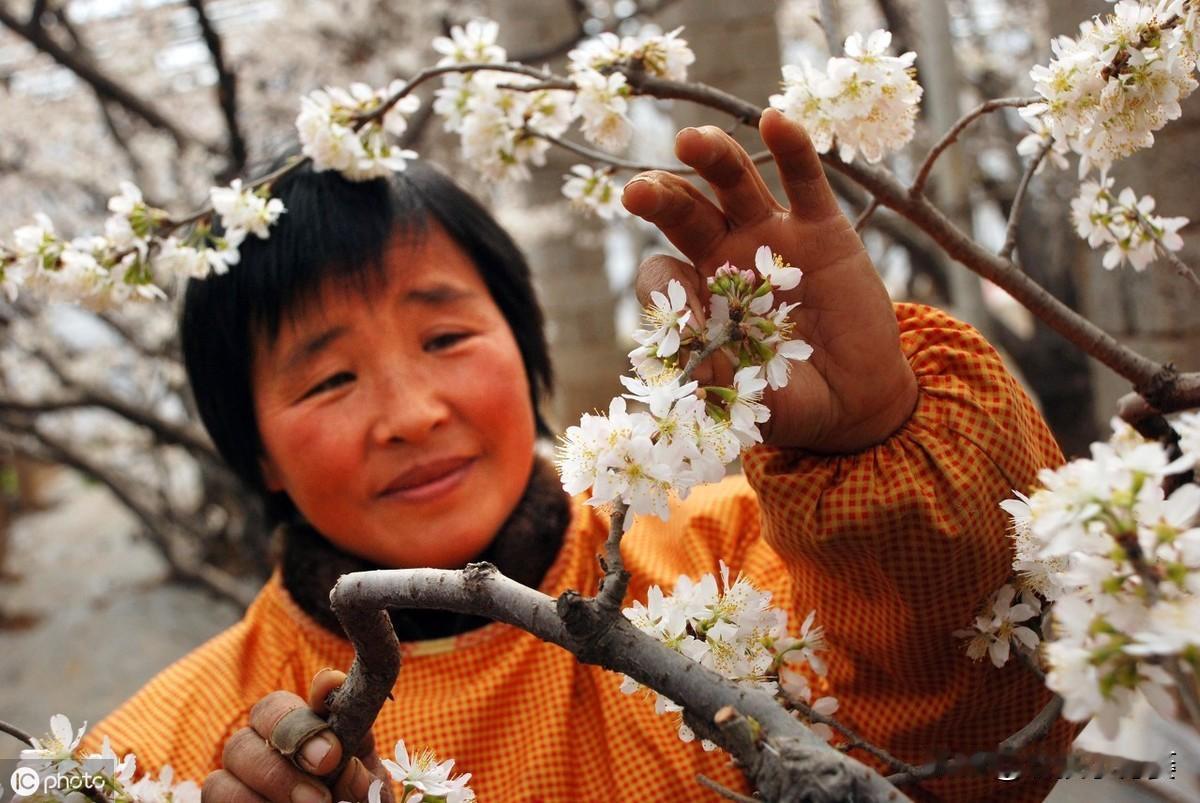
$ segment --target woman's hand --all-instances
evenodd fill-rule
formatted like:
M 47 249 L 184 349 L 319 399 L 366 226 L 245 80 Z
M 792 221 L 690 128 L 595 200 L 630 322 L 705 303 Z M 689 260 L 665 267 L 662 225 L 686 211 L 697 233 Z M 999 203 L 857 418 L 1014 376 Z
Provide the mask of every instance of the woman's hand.
M 306 706 L 317 716 L 326 717 L 329 712 L 324 700 L 347 678 L 344 672 L 328 669 L 320 672 L 313 678 L 307 701 L 290 692 L 277 691 L 263 697 L 250 712 L 250 726 L 233 734 L 225 745 L 222 758 L 223 769 L 210 773 L 203 783 L 202 796 L 204 803 L 330 803 L 341 801 L 366 802 L 371 783 L 377 778 L 383 779 L 381 802 L 392 803 L 393 798 L 388 775 L 375 752 L 370 734 L 356 757 L 351 758 L 331 788 L 323 780 L 338 764 L 342 755 L 341 745 L 331 730 L 326 729 L 311 736 L 300 745 L 297 753 L 307 772 L 301 770 L 272 746 L 271 737 L 280 721 L 291 712 Z
M 676 138 L 676 155 L 712 186 L 719 208 L 682 177 L 658 170 L 638 175 L 626 185 L 622 201 L 629 211 L 655 225 L 692 263 L 663 256 L 650 258 L 639 268 L 638 295 L 645 304 L 652 290 L 664 290 L 672 277 L 684 284 L 693 313 L 701 323 L 708 298 L 706 279 L 727 261 L 741 268 L 752 268 L 756 249 L 765 244 L 804 274 L 800 285 L 792 291 L 775 293 L 776 302 L 802 302 L 790 315 L 795 323 L 794 337 L 807 341 L 815 350 L 808 362 L 793 362 L 791 382 L 776 392 L 768 389 L 763 399 L 773 414 L 763 429 L 768 443 L 827 453 L 853 452 L 881 442 L 905 423 L 918 399 L 916 379 L 899 348 L 898 327 L 889 297 L 856 232 L 839 207 L 814 148 L 802 127 L 770 108 L 762 116 L 758 130 L 776 163 L 791 208 L 779 206 L 744 149 L 717 127 L 682 130 Z M 735 367 L 719 353 L 695 376 L 704 384 L 730 384 Z

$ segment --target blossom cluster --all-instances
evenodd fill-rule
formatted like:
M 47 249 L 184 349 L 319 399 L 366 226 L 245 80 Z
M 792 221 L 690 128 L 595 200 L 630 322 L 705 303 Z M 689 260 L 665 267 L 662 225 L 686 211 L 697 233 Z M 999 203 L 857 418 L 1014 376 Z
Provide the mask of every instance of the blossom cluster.
M 793 322 L 789 316 L 797 303 L 775 303 L 774 292 L 795 289 L 802 275 L 764 245 L 756 252 L 756 270 L 742 270 L 727 264 L 707 280 L 710 299 L 704 326 L 693 319 L 684 287 L 675 279 L 668 283 L 667 293 L 653 291 L 643 327 L 633 335 L 639 345 L 629 354 L 635 375 L 620 378 L 629 393 L 611 400 L 607 415 L 585 414 L 578 425 L 567 428 L 556 457 L 564 487 L 571 494 L 591 489 L 590 505 L 619 503 L 628 506 L 627 528 L 634 514 L 650 513 L 666 519 L 670 493 L 685 497 L 694 485 L 717 481 L 742 447 L 763 441 L 759 425 L 770 417 L 761 397 L 766 387 L 781 388 L 788 382 L 791 360 L 806 360 L 813 351 L 805 341 L 792 339 Z M 731 386 L 698 387 L 681 358 L 686 351 L 697 359 L 706 348 L 737 368 Z M 647 411 L 628 411 L 627 399 L 645 404 Z
M 411 94 L 400 96 L 406 84 L 395 80 L 385 89 L 376 89 L 361 83 L 352 84 L 348 89 L 332 87 L 314 91 L 301 98 L 301 110 L 296 120 L 303 154 L 311 159 L 314 171 L 336 170 L 349 180 L 364 181 L 403 171 L 407 162 L 418 157 L 414 151 L 399 147 L 396 141 L 407 129 L 407 115 L 416 111 L 420 103 L 419 97 Z
M 1095 716 L 1110 736 L 1138 693 L 1170 717 L 1175 680 L 1164 668 L 1164 663 L 1179 661 L 1185 682 L 1196 685 L 1200 640 L 1200 485 L 1186 481 L 1167 494 L 1162 480 L 1194 470 L 1200 458 L 1195 432 L 1197 413 L 1176 424 L 1184 434 L 1182 456 L 1175 457 L 1159 442 L 1146 440 L 1118 421 L 1110 441 L 1092 445 L 1091 457 L 1040 472 L 1038 490 L 1002 504 L 1013 517 L 1018 586 L 1051 602 L 1051 620 L 1044 647 L 1048 686 L 1064 698 L 1064 716 L 1075 721 Z M 1033 617 L 1037 606 L 1024 595 L 1022 604 L 996 612 L 1011 636 L 1026 647 L 1033 641 L 1017 624 Z M 1007 647 L 996 647 L 991 657 L 999 665 Z M 1011 589 L 997 603 L 1012 601 Z
M 76 731 L 66 716 L 58 713 L 51 718 L 49 735 L 32 739 L 32 746 L 21 751 L 20 763 L 43 774 L 88 781 L 85 787 L 95 790 L 105 799 L 127 803 L 200 803 L 201 788 L 194 781 L 176 781 L 170 765 L 163 766 L 157 778 L 147 774 L 136 780 L 138 762 L 132 753 L 118 758 L 106 735 L 99 753 L 80 754 L 78 748 L 86 729 L 86 723 Z M 429 750 L 410 755 L 402 739 L 395 745 L 395 760 L 383 759 L 382 764 L 403 791 L 397 803 L 468 803 L 476 798 L 468 784 L 471 774 L 452 776 L 454 760 L 438 761 Z M 84 788 L 84 783 L 61 783 L 37 799 L 71 801 L 82 799 L 72 789 Z M 383 779 L 376 779 L 369 788 L 368 803 L 381 803 Z M 112 771 L 97 771 L 90 762 L 101 762 Z
M 434 101 L 434 111 L 443 117 L 445 129 L 459 134 L 462 158 L 491 180 L 528 179 L 531 166 L 543 166 L 551 139 L 562 137 L 576 120 L 585 139 L 613 152 L 626 147 L 633 133 L 627 113 L 631 89 L 624 74 L 614 70 L 624 65 L 639 66 L 651 75 L 682 81 L 694 56 L 679 35 L 681 28 L 666 34 L 621 38 L 606 32 L 570 51 L 570 80 L 564 89 L 547 74 L 543 78 L 511 69 L 478 69 L 478 65 L 504 65 L 508 55 L 497 42 L 500 27 L 491 20 L 474 20 L 463 26 L 453 26 L 449 37 L 438 37 L 432 45 L 442 56 L 438 66 L 475 65 L 469 72 L 446 74 Z M 568 176 L 564 191 L 583 207 L 609 218 L 614 210 L 612 185 L 595 172 L 584 176 L 576 169 L 576 176 Z
M 1103 175 L 1099 182 L 1086 182 L 1082 185 L 1080 193 L 1071 203 L 1072 220 L 1078 233 L 1093 249 L 1107 244 L 1108 248 L 1103 258 L 1104 267 L 1111 270 L 1128 260 L 1137 271 L 1143 271 L 1162 251 L 1179 251 L 1184 243 L 1178 231 L 1189 223 L 1186 217 L 1174 217 L 1168 218 L 1154 215 L 1155 201 L 1149 194 L 1139 199 L 1133 189 L 1126 187 L 1118 196 L 1112 193 L 1113 179 Z
M 69 240 L 59 236 L 48 217 L 38 213 L 33 224 L 15 229 L 11 248 L 0 243 L 0 288 L 11 302 L 24 287 L 50 300 L 82 301 L 98 308 L 131 300 L 154 300 L 166 298 L 165 288 L 174 276 L 203 278 L 211 273 L 224 273 L 239 260 L 238 247 L 249 234 L 266 239 L 269 227 L 286 211 L 280 199 L 270 199 L 265 191 L 244 187 L 238 178 L 227 187 L 213 187 L 210 192 L 213 212 L 222 225 L 219 235 L 208 222 L 201 222 L 180 238 L 170 233 L 176 228 L 165 211 L 148 205 L 138 187 L 122 181 L 120 194 L 109 199 L 105 234 L 76 237 Z
M 875 30 L 864 38 L 861 33 L 854 33 L 844 41 L 844 56 L 830 58 L 823 71 L 806 62 L 783 67 L 783 93 L 770 96 L 770 104 L 804 125 L 818 152 L 826 153 L 836 144 L 840 158 L 850 163 L 860 153 L 869 163 L 876 163 L 912 140 L 919 102 L 924 91 L 914 78 L 915 53 L 909 52 L 897 57 L 886 55 L 893 35 L 885 30 Z
M 83 755 L 77 750 L 86 728 L 86 723 L 76 731 L 67 717 L 57 713 L 51 718 L 49 735 L 32 739 L 32 746 L 21 751 L 20 764 L 38 771 L 43 776 L 52 774 L 61 778 L 76 778 L 80 783 L 62 783 L 47 790 L 47 794 L 39 795 L 38 800 L 82 800 L 78 793 L 67 789 L 89 788 L 98 791 L 106 799 L 131 803 L 200 803 L 201 788 L 193 781 L 176 781 L 170 764 L 162 767 L 157 778 L 147 774 L 136 781 L 137 763 L 133 753 L 118 758 L 106 736 L 100 752 Z M 96 771 L 90 762 L 101 762 L 113 768 L 110 772 Z
M 477 70 L 464 73 L 448 73 L 443 80 L 443 86 L 436 91 L 433 110 L 443 118 L 445 130 L 459 134 L 462 158 L 489 179 L 528 179 L 530 165 L 543 166 L 549 142 L 531 132 L 556 137 L 564 133 L 575 118 L 570 92 L 558 89 L 533 89 L 540 82 L 535 77 L 507 72 Z M 496 43 L 499 27 L 494 21 L 476 20 L 464 26 L 453 26 L 450 37 L 437 37 L 432 46 L 443 55 L 437 66 L 469 64 L 504 64 L 507 59 L 506 51 Z
M 1024 108 L 1021 114 L 1038 120 L 1054 138 L 1080 155 L 1080 176 L 1086 176 L 1094 167 L 1104 171 L 1114 162 L 1154 143 L 1154 133 L 1181 114 L 1180 102 L 1196 88 L 1197 82 L 1191 73 L 1196 68 L 1200 2 L 1196 0 L 1121 0 L 1109 15 L 1081 23 L 1078 37 L 1059 36 L 1052 43 L 1053 58 L 1048 65 L 1036 65 L 1030 72 L 1036 91 L 1043 101 Z
M 828 715 L 836 710 L 836 700 L 828 696 L 812 700 L 813 693 L 804 673 L 805 667 L 821 677 L 827 670 L 818 652 L 825 648 L 823 629 L 814 625 L 815 611 L 807 615 L 797 636 L 787 635 L 787 612 L 770 607 L 771 593 L 760 591 L 740 575 L 731 582 L 729 566 L 720 562 L 720 586 L 713 574 L 705 574 L 697 581 L 681 575 L 669 597 L 656 585 L 650 587 L 646 604 L 636 601 L 622 612 L 634 626 L 675 651 L 732 680 L 812 706 L 815 712 Z M 682 713 L 682 707 L 655 691 L 656 713 Z M 621 685 L 622 692 L 632 694 L 643 688 L 635 679 L 625 676 Z M 679 737 L 686 742 L 694 741 L 695 733 L 680 718 Z M 818 725 L 813 727 L 828 738 L 828 726 Z M 704 739 L 703 747 L 709 751 L 715 746 Z
M 0 244 L 0 291 L 12 302 L 24 287 L 49 300 L 81 301 L 97 308 L 139 299 L 154 300 L 166 298 L 165 288 L 177 277 L 205 278 L 211 274 L 223 274 L 240 261 L 239 247 L 250 235 L 266 240 L 270 228 L 286 210 L 280 198 L 271 198 L 269 181 L 256 186 L 244 186 L 241 179 L 234 179 L 229 186 L 210 188 L 210 209 L 181 222 L 173 221 L 166 211 L 147 204 L 139 187 L 122 181 L 120 193 L 109 200 L 104 234 L 65 239 L 58 234 L 48 216 L 37 214 L 34 223 L 15 230 L 12 245 Z M 417 154 L 394 143 L 407 127 L 407 117 L 420 103 L 414 95 L 403 95 L 404 84 L 396 81 L 385 90 L 354 83 L 348 90 L 330 87 L 301 98 L 302 109 L 296 121 L 303 149 L 316 171 L 336 170 L 351 181 L 369 180 L 400 170 Z M 174 234 L 187 223 L 193 224 L 181 235 Z
M 627 145 L 632 135 L 632 125 L 627 115 L 630 88 L 624 74 L 612 71 L 617 67 L 628 66 L 641 70 L 651 76 L 677 81 L 686 81 L 688 67 L 696 58 L 684 39 L 679 38 L 682 27 L 665 34 L 656 34 L 645 32 L 641 35 L 620 37 L 613 33 L 605 32 L 583 43 L 568 54 L 571 78 L 576 88 L 575 108 L 581 119 L 581 131 L 588 140 L 608 150 L 619 151 Z

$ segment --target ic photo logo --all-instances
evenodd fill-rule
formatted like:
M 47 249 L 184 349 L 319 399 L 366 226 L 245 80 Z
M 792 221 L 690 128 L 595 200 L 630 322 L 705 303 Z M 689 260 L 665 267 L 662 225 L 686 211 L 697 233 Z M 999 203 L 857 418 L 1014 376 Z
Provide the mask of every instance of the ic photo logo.
M 18 767 L 10 776 L 9 781 L 11 788 L 16 795 L 26 796 L 31 795 L 38 791 L 41 786 L 40 774 L 35 770 L 29 767 Z
M 35 796 L 65 797 L 69 792 L 80 792 L 86 794 L 91 790 L 101 791 L 105 789 L 104 775 L 113 773 L 112 761 L 98 758 L 79 762 L 73 761 L 39 768 L 15 761 L 0 761 L 0 802 Z

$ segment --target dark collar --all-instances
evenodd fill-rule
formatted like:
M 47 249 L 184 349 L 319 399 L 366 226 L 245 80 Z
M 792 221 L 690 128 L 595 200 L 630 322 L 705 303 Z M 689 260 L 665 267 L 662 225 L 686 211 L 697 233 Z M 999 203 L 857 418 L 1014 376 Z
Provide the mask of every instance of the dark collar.
M 570 516 L 570 502 L 552 465 L 538 458 L 522 499 L 489 546 L 477 559 L 492 562 L 507 576 L 527 586 L 536 588 L 557 556 Z M 340 575 L 352 572 L 387 568 L 342 551 L 304 521 L 282 528 L 283 549 L 281 565 L 283 585 L 299 606 L 323 627 L 340 636 L 343 632 L 330 607 L 329 594 Z M 392 610 L 390 614 L 400 641 L 414 641 L 449 637 L 480 627 L 490 621 L 480 617 L 440 611 Z

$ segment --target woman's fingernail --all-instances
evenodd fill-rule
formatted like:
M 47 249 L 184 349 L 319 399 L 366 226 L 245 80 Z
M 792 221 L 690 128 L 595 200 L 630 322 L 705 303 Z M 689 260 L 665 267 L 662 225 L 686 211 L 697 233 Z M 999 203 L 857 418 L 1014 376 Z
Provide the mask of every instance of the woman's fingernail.
M 640 210 L 639 214 L 646 215 L 650 215 L 657 211 L 659 205 L 659 200 L 657 188 L 657 181 L 650 177 L 642 176 L 638 176 L 626 183 L 622 195 L 623 201 L 630 188 L 635 183 L 646 188 L 653 197 L 653 201 L 648 204 L 643 204 L 644 208 Z
M 301 753 L 301 760 L 310 772 L 316 772 L 322 761 L 329 753 L 333 746 L 330 740 L 324 736 L 316 736 L 303 746 Z
M 311 784 L 300 782 L 293 787 L 290 793 L 290 797 L 291 803 L 328 803 L 330 796 Z

